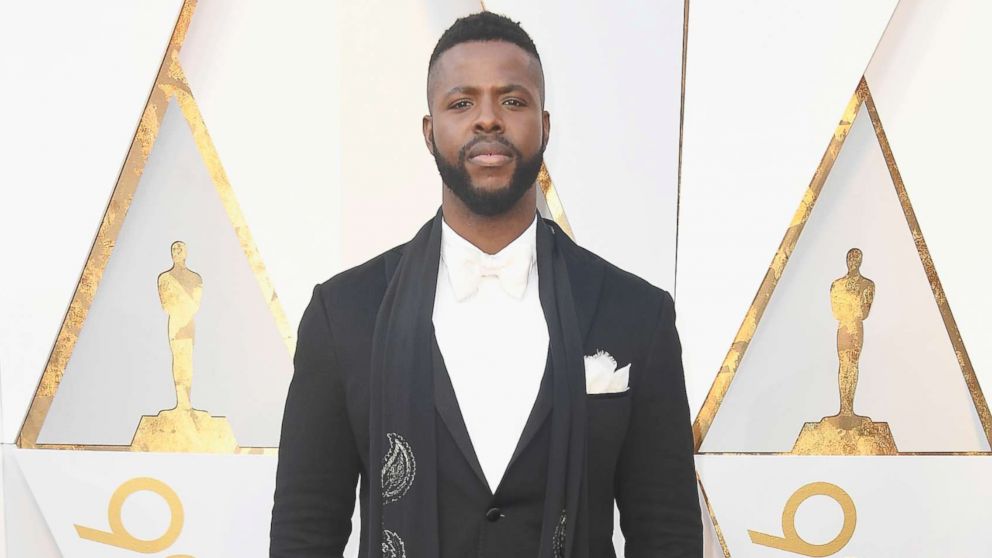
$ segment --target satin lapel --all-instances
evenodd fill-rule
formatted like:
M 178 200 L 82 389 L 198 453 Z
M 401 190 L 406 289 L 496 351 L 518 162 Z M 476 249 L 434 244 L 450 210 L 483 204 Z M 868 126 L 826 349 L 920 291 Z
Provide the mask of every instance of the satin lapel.
M 489 490 L 489 486 L 469 435 L 452 385 L 448 374 L 435 336 L 432 334 L 432 347 L 434 375 L 434 400 L 436 409 L 468 463 L 484 486 Z
M 552 407 L 551 363 L 549 354 L 537 396 L 511 458 L 507 466 L 506 471 L 510 469 L 523 451 L 527 447 L 549 415 Z

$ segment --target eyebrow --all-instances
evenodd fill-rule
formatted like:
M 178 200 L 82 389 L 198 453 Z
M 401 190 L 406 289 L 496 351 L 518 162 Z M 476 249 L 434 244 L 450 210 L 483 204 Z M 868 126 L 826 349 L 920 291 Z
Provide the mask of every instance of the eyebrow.
M 516 91 L 530 93 L 527 88 L 520 84 L 511 84 L 513 83 L 495 88 L 496 94 L 501 95 Z M 472 86 L 457 86 L 447 91 L 446 96 L 454 94 L 474 94 L 479 92 L 480 88 Z

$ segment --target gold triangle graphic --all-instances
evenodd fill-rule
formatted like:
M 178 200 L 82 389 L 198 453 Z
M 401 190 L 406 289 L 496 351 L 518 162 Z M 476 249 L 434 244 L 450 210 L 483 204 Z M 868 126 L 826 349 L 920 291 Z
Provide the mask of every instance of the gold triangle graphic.
M 727 393 L 767 306 L 845 141 L 853 123 L 862 106 L 866 107 L 904 215 L 936 303 L 987 441 L 992 448 L 992 416 L 975 374 L 907 193 L 866 81 L 863 77 L 848 104 L 808 188 L 805 193 L 751 305 L 747 312 L 693 425 L 695 448 L 697 453 L 766 455 L 797 454 L 809 453 L 795 450 L 788 452 L 699 452 L 700 448 Z M 899 455 L 990 455 L 992 452 L 893 452 Z
M 116 451 L 189 451 L 252 454 L 275 454 L 276 448 L 238 447 L 231 436 L 222 443 L 216 434 L 216 424 L 208 428 L 214 436 L 214 441 L 195 441 L 197 431 L 183 432 L 187 440 L 179 436 L 166 443 L 153 444 L 152 448 L 134 441 L 129 445 L 39 444 L 37 440 L 97 290 L 159 131 L 168 103 L 174 99 L 190 128 L 198 151 L 206 167 L 250 267 L 290 356 L 294 353 L 295 338 L 265 268 L 182 69 L 179 56 L 196 6 L 197 0 L 185 0 L 156 78 L 107 208 L 41 379 L 18 436 L 17 445 L 22 448 Z M 191 421 L 201 426 L 210 419 L 219 419 L 226 425 L 225 418 L 196 415 Z M 207 414 L 193 409 L 193 413 Z

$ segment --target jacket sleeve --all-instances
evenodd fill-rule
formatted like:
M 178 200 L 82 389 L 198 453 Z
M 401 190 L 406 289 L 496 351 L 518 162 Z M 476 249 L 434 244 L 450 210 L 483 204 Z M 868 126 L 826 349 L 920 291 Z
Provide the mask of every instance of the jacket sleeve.
M 650 348 L 640 371 L 631 370 L 632 407 L 630 421 L 617 466 L 616 489 L 621 529 L 625 539 L 625 557 L 632 558 L 701 558 L 703 553 L 702 526 L 693 455 L 694 450 L 681 355 L 681 346 L 675 326 L 674 302 L 668 293 L 664 291 L 660 314 L 650 342 Z
M 294 374 L 289 388 L 283 417 L 270 534 L 270 558 L 341 558 L 352 529 L 352 518 L 361 463 L 345 405 L 345 393 L 325 306 L 318 285 L 301 320 L 294 360 Z

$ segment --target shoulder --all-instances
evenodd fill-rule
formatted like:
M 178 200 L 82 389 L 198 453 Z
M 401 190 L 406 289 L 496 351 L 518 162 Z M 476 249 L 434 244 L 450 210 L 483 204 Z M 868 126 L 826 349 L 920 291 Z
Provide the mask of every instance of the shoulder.
M 556 233 L 563 235 L 565 239 L 561 244 L 569 263 L 570 275 L 582 276 L 588 274 L 601 274 L 601 283 L 599 291 L 600 303 L 600 313 L 605 305 L 630 316 L 636 316 L 656 319 L 665 311 L 674 311 L 673 297 L 668 291 L 654 285 L 637 275 L 621 268 L 595 253 L 577 244 L 552 222 L 548 219 Z
M 615 265 L 604 260 L 607 270 L 604 274 L 604 291 L 615 298 L 624 300 L 627 304 L 634 305 L 652 314 L 658 314 L 667 306 L 674 306 L 673 298 L 668 291 L 652 284 L 640 277 Z
M 405 243 L 381 253 L 363 263 L 338 273 L 316 286 L 314 294 L 320 297 L 329 316 L 347 316 L 353 313 L 362 313 L 375 312 L 380 304 L 388 282 L 387 271 L 392 261 L 393 265 L 402 254 Z

